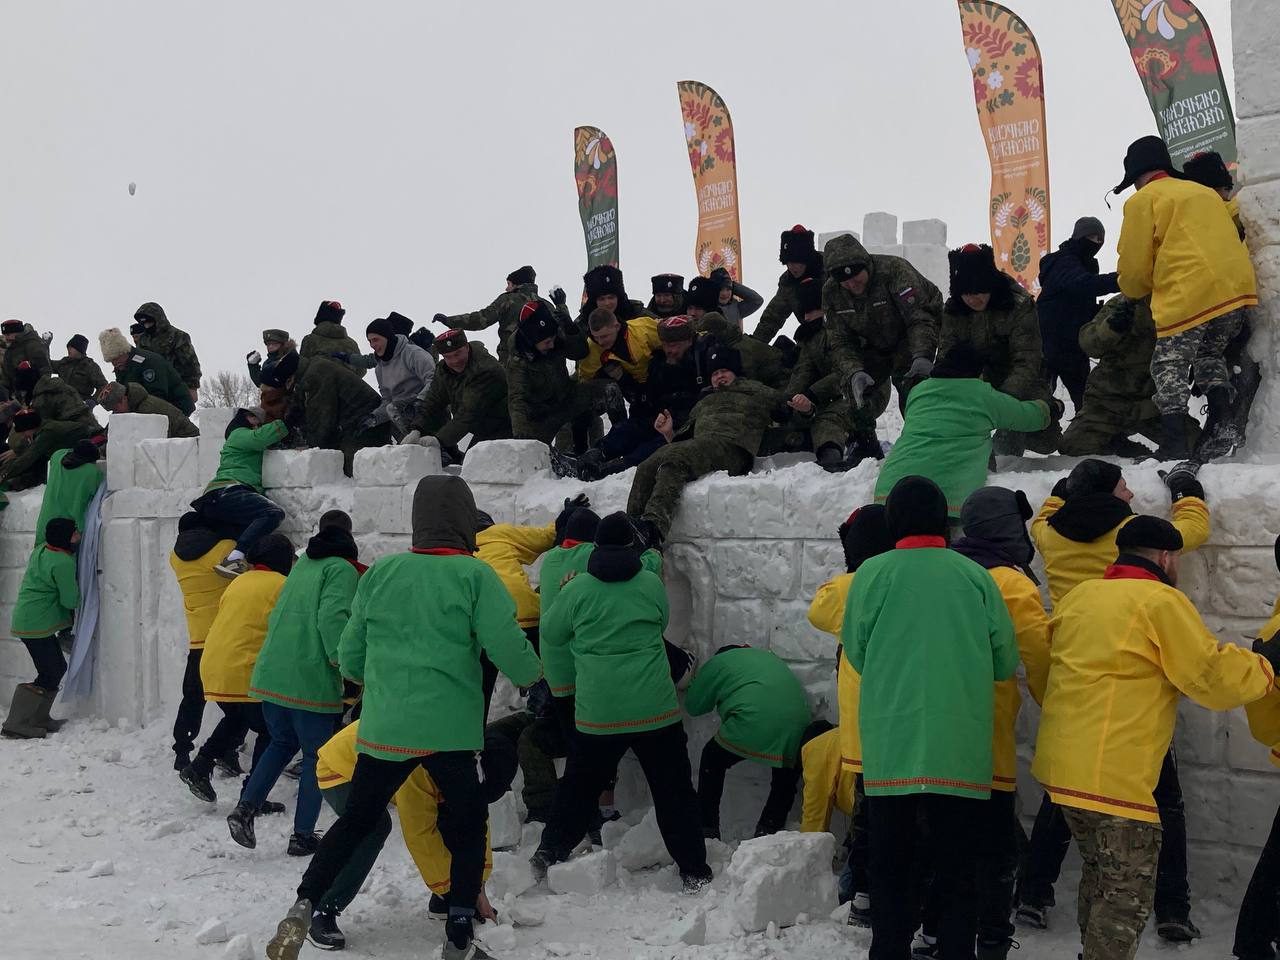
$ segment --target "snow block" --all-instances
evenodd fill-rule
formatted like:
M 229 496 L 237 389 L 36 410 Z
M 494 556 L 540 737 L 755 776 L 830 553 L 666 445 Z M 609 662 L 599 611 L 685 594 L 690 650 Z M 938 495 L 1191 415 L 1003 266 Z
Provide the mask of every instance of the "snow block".
M 228 942 L 229 936 L 225 923 L 216 918 L 211 918 L 202 925 L 195 935 L 195 943 L 205 945 Z
M 411 528 L 413 487 L 396 488 L 356 486 L 353 490 L 353 495 L 351 515 L 354 529 L 375 532 L 409 532 Z
M 945 246 L 947 242 L 947 224 L 943 221 L 936 219 L 903 221 L 902 226 L 902 244 L 907 245 L 915 244 L 919 245 L 928 244 Z
M 308 487 L 343 482 L 343 454 L 337 450 L 309 449 L 297 451 L 268 450 L 263 459 L 263 480 L 265 488 L 285 488 Z
M 200 430 L 199 444 L 199 473 L 198 482 L 201 486 L 213 478 L 219 464 L 221 450 L 225 440 L 224 435 L 226 428 L 235 414 L 235 410 L 228 408 L 200 408 L 196 411 L 195 420 Z
M 830 834 L 785 832 L 742 842 L 733 856 L 728 872 L 730 909 L 735 920 L 747 932 L 764 931 L 771 922 L 779 927 L 794 925 L 799 914 L 826 916 L 836 904 L 836 880 L 830 869 L 835 840 Z
M 1277 68 L 1274 57 L 1268 55 L 1280 42 L 1280 23 L 1275 16 L 1275 5 L 1265 0 L 1234 0 L 1231 4 L 1231 20 L 1235 77 L 1235 104 L 1237 118 L 1247 118 L 1280 112 L 1280 87 L 1277 83 Z
M 893 246 L 898 244 L 898 219 L 895 215 L 884 212 L 873 212 L 865 215 L 863 223 L 864 246 L 871 247 Z
M 522 827 L 518 800 L 514 791 L 509 791 L 489 806 L 489 827 L 491 848 L 495 850 L 509 849 L 518 847 L 521 839 Z
M 469 483 L 478 482 L 494 484 L 518 485 L 543 475 L 550 476 L 550 456 L 546 445 L 534 440 L 497 440 L 482 442 L 468 449 L 463 464 L 461 476 Z
M 587 896 L 596 894 L 616 882 L 617 862 L 611 851 L 600 851 L 550 866 L 547 879 L 551 890 L 558 894 L 578 893 Z
M 423 477 L 443 473 L 438 445 L 403 444 L 399 445 L 361 449 L 355 454 L 353 468 L 354 480 L 357 486 L 397 486 L 414 484 Z
M 491 896 L 496 900 L 502 900 L 509 896 L 516 898 L 537 884 L 527 858 L 511 853 L 496 851 L 493 854 L 493 868 L 487 885 Z
M 194 438 L 178 438 L 171 440 L 142 440 L 137 444 L 134 463 L 135 485 L 140 488 L 166 490 L 187 490 L 199 486 L 199 467 L 198 440 Z
M 674 862 L 666 847 L 657 823 L 655 810 L 650 809 L 639 824 L 629 830 L 618 843 L 615 852 L 619 863 L 628 870 L 635 870 L 667 865 Z
M 256 955 L 250 938 L 245 934 L 238 934 L 229 940 L 223 952 L 223 960 L 255 960 Z
M 113 413 L 108 417 L 109 437 L 107 452 L 106 476 L 110 492 L 135 486 L 135 457 L 138 444 L 144 440 L 164 440 L 168 435 L 168 422 L 165 416 L 131 413 Z

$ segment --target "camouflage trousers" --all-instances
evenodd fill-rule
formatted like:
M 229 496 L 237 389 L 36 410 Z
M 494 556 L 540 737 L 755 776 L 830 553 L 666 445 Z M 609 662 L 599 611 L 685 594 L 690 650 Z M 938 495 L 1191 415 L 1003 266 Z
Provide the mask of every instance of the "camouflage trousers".
M 1081 932 L 1084 960 L 1133 960 L 1141 934 L 1151 913 L 1155 892 L 1157 867 L 1162 836 L 1161 825 L 1070 807 L 1063 807 L 1063 813 L 1082 858 L 1083 866 L 1078 895 L 1078 922 Z
M 754 457 L 744 449 L 731 441 L 718 438 L 695 438 L 668 444 L 649 457 L 637 467 L 627 505 L 627 513 L 634 517 L 647 519 L 654 523 L 665 539 L 668 533 L 684 487 L 695 479 L 716 471 L 726 470 L 733 474 L 741 474 L 750 469 Z
M 1123 441 L 1137 434 L 1158 444 L 1164 439 L 1159 418 L 1154 416 L 1137 419 L 1127 419 L 1107 410 L 1091 410 L 1086 401 L 1084 409 L 1076 414 L 1058 442 L 1058 452 L 1064 455 L 1077 457 L 1110 455 L 1118 452 L 1115 446 L 1117 441 Z M 1189 416 L 1185 416 L 1188 441 L 1194 445 L 1201 431 L 1200 423 Z
M 1192 381 L 1203 395 L 1213 386 L 1231 386 L 1231 376 L 1223 356 L 1228 346 L 1240 331 L 1247 317 L 1247 310 L 1242 308 L 1223 315 L 1184 332 L 1157 339 L 1151 362 L 1151 375 L 1155 384 L 1155 403 L 1161 414 L 1185 412 L 1190 398 Z

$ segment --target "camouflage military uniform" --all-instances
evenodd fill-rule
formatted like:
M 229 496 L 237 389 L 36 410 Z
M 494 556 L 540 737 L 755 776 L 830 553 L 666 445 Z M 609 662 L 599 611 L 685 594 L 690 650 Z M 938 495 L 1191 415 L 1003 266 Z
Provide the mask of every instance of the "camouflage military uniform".
M 383 404 L 379 393 L 346 365 L 323 356 L 316 356 L 300 364 L 290 401 L 290 415 L 287 419 L 291 429 L 301 424 L 306 446 L 340 450 L 343 454 L 345 475 L 352 475 L 354 454 L 360 449 L 391 443 L 390 424 L 362 425 Z M 267 408 L 273 393 L 264 388 L 263 405 Z M 268 412 L 279 414 L 278 408 Z
M 145 323 L 149 320 L 154 321 L 154 325 L 137 336 L 138 346 L 159 354 L 171 363 L 188 389 L 194 391 L 200 388 L 201 367 L 189 334 L 171 325 L 162 307 L 158 304 L 149 302 L 142 305 L 135 314 L 135 320 Z
M 862 411 L 874 421 L 887 407 L 891 385 L 898 389 L 900 409 L 905 407 L 906 396 L 916 381 L 906 382 L 907 372 L 914 358 L 935 359 L 942 306 L 942 293 L 903 258 L 885 255 L 872 255 L 850 234 L 831 239 L 824 252 L 827 270 L 862 262 L 871 273 L 864 295 L 857 296 L 829 277 L 821 291 L 829 338 L 843 385 L 857 372 L 865 371 L 876 383 L 866 394 Z
M 999 391 L 1021 400 L 1040 400 L 1048 402 L 1051 396 L 1043 370 L 1044 362 L 1039 323 L 1034 300 L 1013 281 L 1006 279 L 1013 305 L 1003 308 L 995 305 L 1004 295 L 1003 291 L 992 294 L 992 302 L 985 311 L 973 312 L 957 296 L 948 302 L 942 316 L 937 355 L 942 356 L 960 341 L 970 341 L 985 361 L 983 378 Z M 1048 428 L 1033 434 L 1013 434 L 1007 431 L 998 431 L 993 445 L 997 452 L 1021 453 L 1024 445 L 1041 454 L 1055 452 L 1061 430 L 1055 421 Z
M 698 331 L 713 336 L 722 343 L 738 351 L 741 359 L 743 377 L 779 390 L 787 383 L 789 376 L 781 352 L 764 342 L 751 337 L 744 337 L 740 329 L 719 312 L 707 312 L 698 322 Z
M 508 399 L 512 433 L 516 439 L 535 439 L 550 445 L 566 425 L 580 420 L 582 450 L 586 445 L 586 418 L 592 412 L 593 394 L 589 386 L 580 382 L 569 372 L 566 362 L 582 360 L 588 353 L 588 343 L 563 307 L 554 311 L 560 328 L 554 349 L 545 354 L 525 347 L 517 338 L 513 340 L 507 361 Z
M 538 299 L 537 283 L 529 282 L 516 286 L 512 291 L 502 293 L 487 306 L 477 311 L 451 316 L 443 321 L 449 328 L 476 331 L 485 329 L 496 324 L 498 328 L 498 359 L 505 364 L 511 351 L 510 339 L 515 333 L 521 310 L 528 301 Z
M 1187 409 L 1193 379 L 1197 389 L 1204 396 L 1211 387 L 1225 386 L 1233 390 L 1230 373 L 1223 358 L 1227 348 L 1240 331 L 1247 319 L 1247 309 L 1241 308 L 1172 336 L 1157 338 L 1151 362 L 1151 373 L 1155 387 L 1154 403 L 1162 414 L 1180 413 Z
M 737 379 L 732 384 L 709 392 L 694 407 L 684 431 L 692 431 L 692 439 L 679 439 L 664 446 L 638 466 L 629 495 L 627 513 L 652 522 L 663 536 L 667 535 L 685 485 L 702 476 L 720 470 L 739 475 L 748 472 L 770 420 L 788 418 L 785 393 L 746 379 Z
M 1113 453 L 1133 455 L 1123 441 L 1137 433 L 1159 444 L 1161 437 L 1159 414 L 1153 399 L 1154 387 L 1150 371 L 1151 356 L 1155 346 L 1155 327 L 1149 307 L 1145 302 L 1133 303 L 1120 295 L 1108 301 L 1095 318 L 1081 329 L 1078 342 L 1086 353 L 1100 361 L 1089 374 L 1084 393 L 1082 410 L 1078 410 L 1058 443 L 1059 451 L 1068 456 L 1089 456 Z M 1132 309 L 1132 327 L 1123 333 L 1114 330 L 1108 321 L 1119 312 Z M 1193 443 L 1201 428 L 1187 415 L 1188 438 Z
M 825 278 L 822 254 L 818 254 L 805 273 L 799 278 L 793 277 L 789 271 L 784 270 L 779 279 L 777 291 L 765 306 L 751 337 L 766 343 L 771 343 L 789 319 L 794 316 L 799 317 L 800 304 L 796 288 L 806 279 L 812 277 L 822 282 Z
M 1159 823 L 1150 823 L 1064 806 L 1063 812 L 1084 862 L 1078 895 L 1078 922 L 1081 932 L 1083 955 L 1088 960 L 1132 960 L 1152 909 L 1162 832 Z
M 443 360 L 438 362 L 434 378 L 422 405 L 422 410 L 411 426 L 423 433 L 436 436 L 443 448 L 454 448 L 468 433 L 472 434 L 472 444 L 488 440 L 510 438 L 512 434 L 508 400 L 507 376 L 501 365 L 479 341 L 470 341 L 471 354 L 467 365 L 461 373 L 454 373 Z
M 6 345 L 3 360 L 3 370 L 4 386 L 12 393 L 15 387 L 14 373 L 23 361 L 29 362 L 32 367 L 42 372 L 52 371 L 52 367 L 48 355 L 47 348 L 40 336 L 30 324 L 26 324 L 13 343 Z
M 68 357 L 52 361 L 52 367 L 57 376 L 71 386 L 85 400 L 92 400 L 107 382 L 100 367 L 90 358 L 85 356 L 77 358 Z
M 190 415 L 196 408 L 189 391 L 178 372 L 165 358 L 150 350 L 142 348 L 135 348 L 128 353 L 124 366 L 115 371 L 116 382 L 141 384 L 150 394 L 167 400 L 185 414 Z
M 172 404 L 165 400 L 151 395 L 140 384 L 129 384 L 125 387 L 129 412 L 139 414 L 164 416 L 168 421 L 168 438 L 193 438 L 199 436 L 199 430 L 185 415 Z
M 99 426 L 91 411 L 73 388 L 64 381 L 50 373 L 45 373 L 36 383 L 30 395 L 20 397 L 26 404 L 36 410 L 44 423 L 59 422 L 78 423 L 87 428 L 96 430 Z
M 810 432 L 812 449 L 816 451 L 828 444 L 834 444 L 843 449 L 851 434 L 859 430 L 874 432 L 874 419 L 867 416 L 865 410 L 856 410 L 843 393 L 843 386 L 831 347 L 825 318 L 807 323 L 801 323 L 795 336 L 799 349 L 799 357 L 785 391 L 787 396 L 804 395 L 815 405 Z
M 332 361 L 332 353 L 343 353 L 351 357 L 348 366 L 362 376 L 365 369 L 372 367 L 373 363 L 365 364 L 361 358 L 361 348 L 347 333 L 343 324 L 326 320 L 314 325 L 312 332 L 304 336 L 298 351 L 301 359 L 305 361 L 318 356 Z
M 18 453 L 12 460 L 0 466 L 0 489 L 13 490 L 23 490 L 46 483 L 49 458 L 58 450 L 71 447 L 77 442 L 99 433 L 101 429 L 95 421 L 91 429 L 81 420 L 68 421 L 44 421 L 30 442 L 21 441 L 14 443 L 15 438 L 10 437 L 10 446 Z

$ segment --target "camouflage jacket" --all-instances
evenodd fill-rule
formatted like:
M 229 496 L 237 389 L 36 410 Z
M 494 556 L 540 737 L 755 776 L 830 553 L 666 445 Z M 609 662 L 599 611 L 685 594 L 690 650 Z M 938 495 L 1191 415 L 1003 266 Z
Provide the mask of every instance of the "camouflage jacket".
M 549 353 L 543 354 L 524 342 L 518 332 L 512 342 L 512 348 L 507 360 L 508 402 L 513 436 L 518 439 L 544 439 L 549 431 L 548 422 L 563 423 L 562 412 L 572 405 L 577 392 L 590 389 L 570 374 L 566 362 L 582 360 L 588 353 L 587 341 L 570 319 L 567 313 L 557 311 L 560 327 L 555 346 Z
M 97 393 L 107 382 L 101 369 L 96 362 L 88 356 L 77 358 L 68 357 L 52 361 L 52 367 L 57 376 L 69 384 L 86 400 L 94 399 Z
M 176 369 L 165 358 L 154 352 L 143 348 L 134 348 L 129 354 L 123 367 L 115 371 L 115 380 L 124 384 L 139 383 L 151 394 L 165 399 L 187 415 L 193 412 L 194 406 L 189 390 Z
M 13 343 L 6 345 L 3 361 L 3 373 L 4 385 L 12 394 L 14 390 L 14 374 L 20 364 L 24 361 L 30 362 L 32 366 L 43 373 L 52 370 L 46 346 L 39 334 L 30 324 L 26 324 Z
M 843 395 L 843 385 L 830 342 L 829 332 L 824 318 L 808 323 L 801 322 L 794 337 L 798 347 L 798 357 L 785 391 L 788 397 L 800 394 L 807 397 L 816 405 L 823 405 L 841 399 Z
M 44 421 L 31 441 L 12 446 L 17 455 L 6 464 L 0 467 L 0 487 L 11 490 L 27 489 L 45 483 L 49 458 L 57 450 L 72 447 L 76 442 L 102 432 L 95 419 L 92 428 L 81 421 Z
M 314 356 L 301 362 L 291 398 L 290 426 L 300 425 L 307 445 L 324 449 L 338 449 L 343 437 L 353 436 L 360 431 L 360 424 L 383 404 L 380 394 L 349 366 L 324 356 Z
M 30 397 L 20 397 L 39 413 L 42 422 L 64 421 L 70 423 L 80 423 L 87 427 L 98 427 L 98 422 L 77 391 L 70 384 L 47 372 L 37 382 Z
M 782 355 L 777 349 L 753 337 L 744 337 L 738 327 L 719 312 L 709 312 L 702 317 L 698 325 L 701 332 L 714 337 L 724 344 L 738 350 L 742 363 L 742 374 L 745 378 L 756 381 L 772 388 L 781 388 L 787 383 L 789 375 Z
M 769 344 L 793 315 L 799 319 L 799 302 L 796 289 L 805 279 L 814 278 L 820 283 L 825 279 L 823 254 L 818 254 L 813 262 L 802 276 L 798 278 L 793 276 L 785 269 L 779 279 L 777 291 L 765 307 L 751 337 Z
M 175 406 L 162 398 L 150 395 L 140 384 L 132 383 L 125 388 L 130 413 L 165 416 L 168 421 L 168 438 L 192 438 L 200 436 L 197 427 Z
M 511 351 L 510 341 L 516 330 L 521 310 L 528 301 L 538 299 L 538 286 L 532 282 L 519 285 L 509 292 L 502 293 L 487 306 L 473 312 L 450 316 L 444 321 L 450 328 L 475 331 L 482 330 L 496 324 L 498 328 L 498 359 L 505 363 Z
M 1022 400 L 1048 399 L 1047 383 L 1042 374 L 1043 354 L 1035 301 L 1013 281 L 1008 280 L 1012 306 L 996 307 L 994 301 L 1003 294 L 993 294 L 993 304 L 981 312 L 973 312 L 958 298 L 949 301 L 943 314 L 937 354 L 941 356 L 961 340 L 972 343 L 985 360 L 983 378 L 998 390 Z
M 827 269 L 859 262 L 867 264 L 871 275 L 864 295 L 855 296 L 833 279 L 827 279 L 821 292 L 828 333 L 843 381 L 863 369 L 879 383 L 894 373 L 902 374 L 916 356 L 935 359 L 943 300 L 940 291 L 904 259 L 894 256 L 869 254 L 861 244 L 849 234 L 831 239 L 824 250 Z
M 1084 395 L 1084 409 L 1092 412 L 1110 411 L 1123 418 L 1131 417 L 1133 405 L 1147 403 L 1154 394 L 1154 382 L 1150 374 L 1150 365 L 1156 339 L 1154 322 L 1148 302 L 1142 301 L 1134 302 L 1121 295 L 1108 300 L 1095 318 L 1082 328 L 1079 337 L 1080 346 L 1090 356 L 1100 360 L 1089 374 Z M 1118 333 L 1106 322 L 1120 310 L 1133 310 L 1133 327 L 1125 333 Z
M 784 391 L 773 389 L 750 379 L 740 378 L 728 386 L 708 391 L 692 409 L 689 422 L 685 429 L 696 439 L 711 438 L 729 442 L 741 448 L 753 456 L 757 454 L 766 429 L 774 422 L 784 422 L 792 418 L 792 413 L 786 402 L 789 398 Z
M 154 327 L 150 330 L 139 334 L 137 340 L 139 346 L 158 354 L 168 360 L 177 371 L 180 377 L 189 390 L 199 390 L 201 377 L 201 367 L 190 337 L 187 333 L 171 325 L 162 307 L 154 303 L 148 303 L 141 306 L 136 316 L 154 319 Z
M 442 359 L 438 363 L 431 387 L 424 399 L 421 413 L 413 424 L 414 428 L 436 436 L 442 446 L 455 447 L 470 432 L 474 442 L 511 437 L 507 376 L 501 364 L 477 341 L 470 341 L 471 355 L 467 365 L 461 373 L 454 373 Z
M 342 324 L 329 321 L 324 321 L 314 326 L 313 331 L 303 337 L 299 351 L 300 360 L 306 360 L 317 356 L 332 360 L 331 354 L 337 352 L 345 353 L 350 356 L 353 362 L 348 365 L 360 375 L 373 364 L 366 365 L 360 360 L 361 347 L 350 337 Z

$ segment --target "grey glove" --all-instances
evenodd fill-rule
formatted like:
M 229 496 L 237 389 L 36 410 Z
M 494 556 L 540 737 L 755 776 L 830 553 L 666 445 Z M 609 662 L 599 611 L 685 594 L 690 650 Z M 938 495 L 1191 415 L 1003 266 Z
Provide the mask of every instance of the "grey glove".
M 256 366 L 261 364 L 262 357 L 258 351 L 255 350 L 250 352 L 246 355 L 246 360 L 249 365 Z
M 380 421 L 376 414 L 370 414 L 360 420 L 357 424 L 357 430 L 362 431 L 371 429 L 379 425 Z
M 864 395 L 867 390 L 874 386 L 875 382 L 871 375 L 864 371 L 858 371 L 850 378 L 848 387 L 850 397 L 855 407 L 860 408 L 864 405 Z
M 915 357 L 906 373 L 906 380 L 922 380 L 929 377 L 934 366 L 934 361 L 924 357 Z

